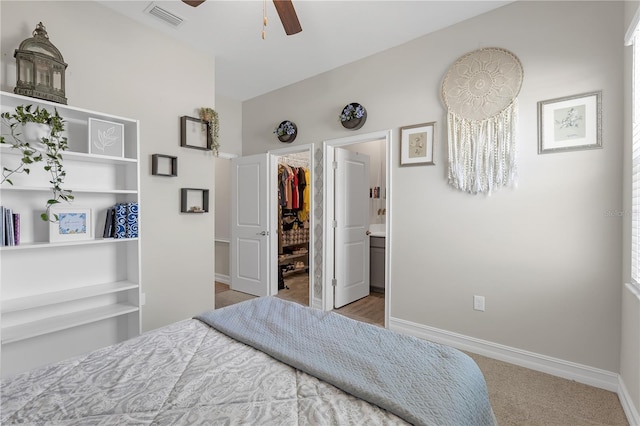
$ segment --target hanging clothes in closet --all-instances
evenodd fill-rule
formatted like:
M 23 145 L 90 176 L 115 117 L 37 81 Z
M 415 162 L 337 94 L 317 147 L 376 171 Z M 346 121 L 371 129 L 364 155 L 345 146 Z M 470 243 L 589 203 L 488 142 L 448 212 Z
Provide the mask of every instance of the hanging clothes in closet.
M 293 167 L 285 163 L 280 163 L 278 168 L 279 196 L 279 202 L 283 212 L 284 217 L 295 217 L 297 221 L 301 223 L 308 220 L 310 207 L 309 206 L 310 197 L 309 192 L 306 187 L 310 176 L 309 170 L 304 167 Z

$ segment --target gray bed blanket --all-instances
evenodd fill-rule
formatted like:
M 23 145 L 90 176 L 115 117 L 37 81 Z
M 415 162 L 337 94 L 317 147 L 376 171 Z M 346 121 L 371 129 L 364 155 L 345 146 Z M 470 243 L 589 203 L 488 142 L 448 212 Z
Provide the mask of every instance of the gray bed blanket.
M 495 420 L 489 401 L 485 380 L 476 363 L 469 357 L 458 350 L 350 319 L 336 313 L 320 311 L 273 297 L 262 297 L 220 309 L 203 313 L 196 318 L 235 339 L 262 351 L 286 364 L 319 378 L 357 397 L 379 406 L 415 425 L 495 425 Z

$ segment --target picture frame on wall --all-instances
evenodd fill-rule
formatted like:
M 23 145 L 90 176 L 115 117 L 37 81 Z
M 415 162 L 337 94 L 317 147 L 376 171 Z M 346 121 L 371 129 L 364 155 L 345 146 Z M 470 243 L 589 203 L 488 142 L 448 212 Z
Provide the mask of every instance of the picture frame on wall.
M 547 100 L 538 102 L 538 153 L 542 154 L 602 148 L 601 101 L 602 91 L 596 91 L 587 93 Z
M 400 160 L 400 165 L 435 165 L 434 158 L 434 146 L 436 127 L 436 122 L 426 123 L 401 127 L 400 132 L 401 151 Z
M 50 210 L 50 215 L 57 218 L 57 222 L 49 222 L 49 242 L 66 242 L 82 240 L 89 240 L 93 238 L 92 210 L 88 208 L 64 206 L 52 206 Z
M 100 155 L 123 158 L 124 156 L 124 124 L 95 118 L 88 118 L 89 147 L 89 154 Z

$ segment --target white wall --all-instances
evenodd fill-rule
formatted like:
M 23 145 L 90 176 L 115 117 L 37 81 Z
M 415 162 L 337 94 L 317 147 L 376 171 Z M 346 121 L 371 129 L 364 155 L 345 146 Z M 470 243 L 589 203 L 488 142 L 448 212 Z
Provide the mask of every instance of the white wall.
M 215 107 L 214 60 L 153 30 L 148 29 L 92 1 L 32 1 L 0 1 L 1 21 L 1 90 L 12 92 L 15 85 L 15 63 L 13 52 L 22 40 L 29 37 L 39 20 L 46 26 L 51 41 L 59 48 L 68 64 L 66 75 L 66 94 L 70 105 L 140 120 L 141 154 L 141 184 L 142 290 L 146 295 L 146 303 L 142 311 L 143 330 L 149 330 L 213 308 L 214 252 L 214 214 L 180 214 L 180 187 L 213 188 L 214 174 L 212 153 L 179 147 L 179 117 L 183 115 L 196 116 L 196 109 L 202 106 Z M 150 160 L 153 153 L 178 156 L 178 178 L 151 176 Z
M 515 3 L 368 58 L 243 103 L 243 155 L 264 152 L 280 144 L 270 131 L 284 118 L 295 121 L 301 131 L 294 144 L 316 143 L 353 134 L 341 127 L 337 119 L 340 109 L 349 102 L 359 102 L 367 108 L 369 118 L 359 134 L 392 128 L 396 138 L 400 126 L 437 121 L 439 130 L 435 155 L 436 166 L 403 168 L 393 163 L 392 214 L 391 317 L 607 371 L 619 372 L 622 235 L 622 218 L 606 213 L 622 210 L 622 69 L 623 6 L 622 2 L 523 2 Z M 459 57 L 480 47 L 506 48 L 521 58 L 525 78 L 520 95 L 519 154 L 519 188 L 500 190 L 489 197 L 469 195 L 455 190 L 446 184 L 446 115 L 440 96 L 442 78 L 451 64 Z M 537 155 L 537 102 L 595 90 L 603 90 L 603 150 Z M 473 311 L 472 295 L 486 296 L 486 312 Z M 400 153 L 395 139 L 394 157 Z

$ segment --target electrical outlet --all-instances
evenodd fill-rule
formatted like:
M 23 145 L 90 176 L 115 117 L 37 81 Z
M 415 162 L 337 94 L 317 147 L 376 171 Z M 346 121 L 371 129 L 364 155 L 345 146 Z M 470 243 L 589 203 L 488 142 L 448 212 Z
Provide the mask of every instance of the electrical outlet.
M 474 310 L 481 311 L 485 311 L 485 300 L 484 296 L 481 296 L 475 295 L 473 301 L 474 299 Z

